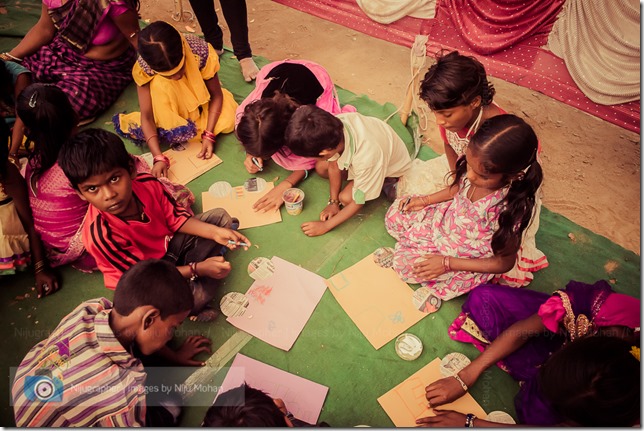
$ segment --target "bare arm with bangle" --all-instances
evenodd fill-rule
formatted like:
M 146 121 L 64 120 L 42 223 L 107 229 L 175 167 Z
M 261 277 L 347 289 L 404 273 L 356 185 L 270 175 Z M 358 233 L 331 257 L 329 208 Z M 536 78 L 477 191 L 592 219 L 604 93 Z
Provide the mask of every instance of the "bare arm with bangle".
M 400 200 L 398 209 L 403 212 L 412 211 L 417 211 L 429 205 L 451 200 L 458 191 L 458 187 L 454 186 L 451 186 L 432 194 L 405 198 Z
M 223 94 L 217 74 L 215 74 L 213 78 L 205 81 L 206 86 L 210 94 L 210 100 L 208 108 L 208 118 L 206 127 L 201 137 L 202 139 L 202 150 L 197 154 L 197 158 L 208 159 L 212 157 L 216 136 L 213 132 L 219 119 L 222 110 L 223 102 Z

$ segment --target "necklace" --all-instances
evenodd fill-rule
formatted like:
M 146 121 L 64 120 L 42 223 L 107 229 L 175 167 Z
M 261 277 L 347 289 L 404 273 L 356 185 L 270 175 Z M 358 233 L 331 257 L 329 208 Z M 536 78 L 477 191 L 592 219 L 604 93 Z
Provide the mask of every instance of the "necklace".
M 448 141 L 450 145 L 454 150 L 458 156 L 462 156 L 464 154 L 470 139 L 471 135 L 475 133 L 478 128 L 482 118 L 483 114 L 483 107 L 481 107 L 477 117 L 469 128 L 464 138 L 460 137 L 457 132 L 454 132 L 446 130 L 446 134 Z
M 472 198 L 473 198 L 474 193 L 477 187 L 473 185 L 470 184 L 470 187 L 466 194 L 466 198 L 467 196 L 471 203 L 472 202 L 473 202 Z M 469 197 L 468 195 L 469 193 Z

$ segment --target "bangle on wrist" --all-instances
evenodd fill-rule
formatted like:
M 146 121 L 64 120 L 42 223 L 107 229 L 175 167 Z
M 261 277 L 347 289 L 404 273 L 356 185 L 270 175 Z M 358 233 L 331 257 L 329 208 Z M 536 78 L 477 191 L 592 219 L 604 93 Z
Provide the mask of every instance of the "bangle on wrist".
M 341 205 L 340 201 L 336 199 L 331 199 L 331 197 L 328 201 L 328 205 L 337 204 L 339 206 Z
M 191 272 L 190 281 L 195 281 L 199 276 L 197 270 L 197 264 L 196 262 L 192 262 L 188 264 Z
M 469 391 L 468 390 L 468 387 L 466 383 L 460 378 L 457 373 L 452 375 L 459 383 L 465 392 Z
M 294 186 L 294 184 L 290 181 L 286 179 L 282 181 L 285 182 L 289 184 L 291 186 L 288 188 L 293 188 Z
M 474 427 L 474 421 L 477 417 L 473 414 L 470 413 L 466 414 L 465 424 L 464 427 Z
M 449 272 L 451 271 L 450 260 L 450 256 L 443 256 L 443 261 L 442 259 L 443 267 L 445 272 Z
M 205 129 L 201 135 L 201 139 L 204 140 L 208 140 L 212 142 L 213 143 L 215 143 L 216 135 L 213 133 Z
M 46 264 L 45 260 L 38 260 L 34 265 L 34 270 L 35 274 L 37 274 L 45 270 L 46 268 Z
M 5 53 L 0 54 L 0 58 L 1 58 L 6 61 L 14 61 L 20 63 L 24 60 L 15 56 L 14 56 L 8 52 L 3 52 Z
M 160 154 L 153 157 L 153 164 L 155 164 L 158 162 L 162 162 L 168 166 L 169 168 L 170 164 L 170 161 L 168 157 L 163 154 Z

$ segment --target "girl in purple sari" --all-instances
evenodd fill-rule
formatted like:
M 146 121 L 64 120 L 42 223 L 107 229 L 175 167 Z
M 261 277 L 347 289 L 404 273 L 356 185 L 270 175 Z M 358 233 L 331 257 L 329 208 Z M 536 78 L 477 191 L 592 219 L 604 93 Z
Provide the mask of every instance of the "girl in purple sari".
M 638 299 L 614 292 L 606 281 L 599 281 L 592 285 L 570 280 L 565 290 L 557 290 L 551 296 L 539 292 L 489 284 L 479 286 L 471 292 L 463 306 L 462 311 L 449 328 L 449 336 L 455 340 L 474 344 L 482 353 L 454 376 L 440 380 L 426 387 L 426 397 L 433 408 L 452 401 L 463 395 L 467 388 L 473 385 L 484 371 L 495 363 L 522 384 L 514 403 L 520 423 L 545 426 L 561 424 L 565 418 L 559 413 L 542 393 L 539 376 L 542 367 L 552 355 L 570 343 L 594 335 L 608 335 L 629 340 L 631 345 L 639 345 L 640 303 Z M 462 415 L 460 426 L 467 418 Z

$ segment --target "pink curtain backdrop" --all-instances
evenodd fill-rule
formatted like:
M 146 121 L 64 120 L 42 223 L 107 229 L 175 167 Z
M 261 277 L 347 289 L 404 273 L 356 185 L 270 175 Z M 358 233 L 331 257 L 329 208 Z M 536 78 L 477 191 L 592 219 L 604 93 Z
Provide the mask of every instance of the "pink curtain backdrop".
M 636 133 L 640 132 L 640 101 L 610 106 L 596 104 L 584 95 L 574 82 L 562 60 L 547 50 L 542 48 L 561 8 L 564 0 L 544 0 L 527 2 L 523 0 L 437 0 L 435 19 L 422 19 L 406 17 L 387 25 L 374 22 L 360 9 L 355 0 L 272 0 L 276 2 L 378 38 L 407 47 L 411 47 L 417 34 L 429 35 L 428 56 L 442 49 L 457 50 L 464 54 L 476 56 L 484 65 L 489 75 L 538 91 L 562 102 Z

